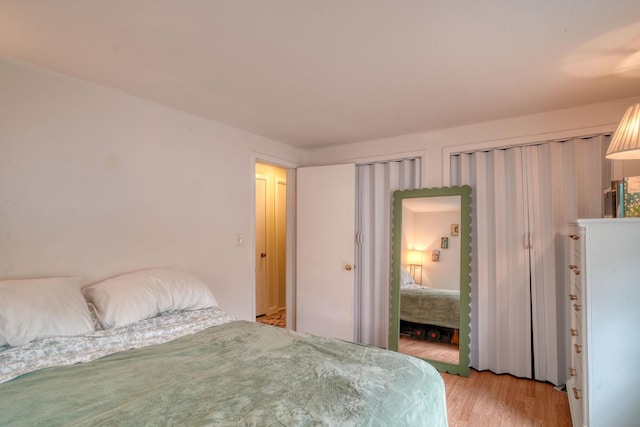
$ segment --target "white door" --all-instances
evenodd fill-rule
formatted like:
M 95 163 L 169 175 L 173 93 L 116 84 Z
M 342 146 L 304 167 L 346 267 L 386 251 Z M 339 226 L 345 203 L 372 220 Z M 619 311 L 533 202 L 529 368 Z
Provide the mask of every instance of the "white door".
M 297 169 L 297 278 L 296 283 L 297 317 L 297 330 L 323 336 L 353 341 L 354 337 L 354 312 L 355 290 L 354 258 L 355 212 L 355 164 L 301 168 Z

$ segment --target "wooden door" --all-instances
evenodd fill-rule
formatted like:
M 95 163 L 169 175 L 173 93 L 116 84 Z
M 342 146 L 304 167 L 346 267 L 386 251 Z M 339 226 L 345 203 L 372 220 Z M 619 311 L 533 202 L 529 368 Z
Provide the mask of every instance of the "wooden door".
M 257 175 L 255 187 L 256 197 L 256 232 L 255 253 L 256 307 L 256 316 L 267 314 L 267 287 L 268 281 L 267 274 L 266 251 L 267 239 L 266 208 L 267 199 L 266 195 L 267 181 L 265 177 Z

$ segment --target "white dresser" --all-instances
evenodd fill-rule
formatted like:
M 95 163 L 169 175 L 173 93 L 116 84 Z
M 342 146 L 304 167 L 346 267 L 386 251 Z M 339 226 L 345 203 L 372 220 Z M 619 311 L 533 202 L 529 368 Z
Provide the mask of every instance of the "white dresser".
M 598 219 L 580 220 L 574 225 L 570 237 L 571 245 L 571 282 L 568 300 L 571 315 L 569 376 L 567 387 L 573 426 L 610 427 L 640 426 L 640 219 Z

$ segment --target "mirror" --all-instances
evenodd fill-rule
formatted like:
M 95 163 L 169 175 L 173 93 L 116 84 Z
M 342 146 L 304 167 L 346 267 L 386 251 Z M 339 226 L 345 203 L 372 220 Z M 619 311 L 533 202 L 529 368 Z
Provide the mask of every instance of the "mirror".
M 471 240 L 471 188 L 467 186 L 394 191 L 393 214 L 392 258 L 390 349 L 422 358 L 428 361 L 441 371 L 465 376 L 469 374 Z

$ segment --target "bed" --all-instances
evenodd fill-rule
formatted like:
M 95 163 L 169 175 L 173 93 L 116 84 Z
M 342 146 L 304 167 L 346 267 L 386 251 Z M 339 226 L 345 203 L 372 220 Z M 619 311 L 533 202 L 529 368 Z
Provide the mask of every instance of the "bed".
M 419 359 L 381 349 L 291 331 L 253 322 L 237 320 L 220 309 L 206 286 L 181 272 L 152 270 L 125 275 L 99 283 L 108 286 L 81 290 L 76 284 L 55 287 L 48 283 L 0 284 L 0 425 L 400 425 L 447 426 L 444 386 L 441 376 L 431 365 Z M 33 298 L 34 289 L 40 298 L 22 328 L 16 326 L 18 315 Z M 76 325 L 68 319 L 51 321 L 41 326 L 43 318 L 64 315 L 80 318 Z M 62 308 L 55 306 L 59 296 L 85 305 L 87 311 L 66 302 Z M 53 331 L 62 324 L 66 330 Z M 199 290 L 193 291 L 193 283 L 197 283 Z
M 451 290 L 441 289 L 415 284 L 410 278 L 406 278 L 403 274 L 400 290 L 400 320 L 420 324 L 437 326 L 454 329 L 458 329 L 460 321 L 460 292 L 457 290 Z

